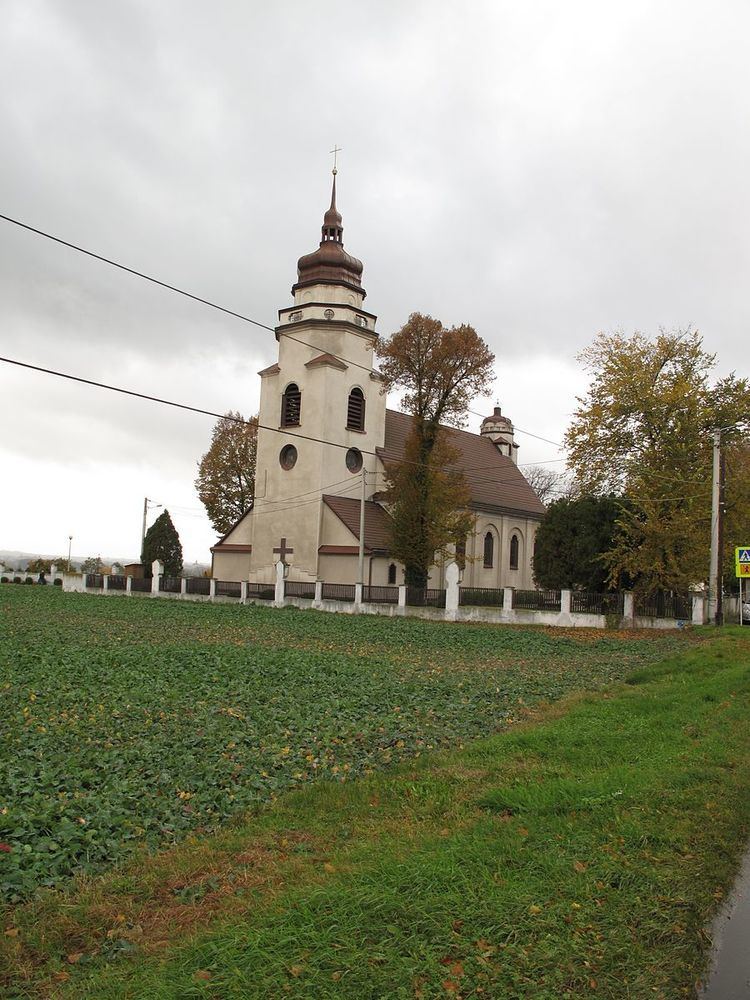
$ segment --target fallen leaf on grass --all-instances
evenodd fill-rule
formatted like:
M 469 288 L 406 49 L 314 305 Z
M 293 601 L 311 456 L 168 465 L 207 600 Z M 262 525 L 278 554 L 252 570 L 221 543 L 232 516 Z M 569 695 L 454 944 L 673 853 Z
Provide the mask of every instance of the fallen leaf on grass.
M 53 974 L 52 978 L 57 982 L 64 982 L 70 979 L 70 975 L 67 971 L 63 970 L 59 970 Z
M 575 861 L 573 866 L 576 872 L 582 873 L 587 870 L 587 863 L 579 861 Z
M 9 937 L 17 937 L 20 932 L 18 928 L 12 927 L 5 930 L 5 935 Z
M 194 979 L 204 981 L 208 981 L 212 979 L 212 973 L 208 970 L 197 970 L 194 974 Z
M 67 962 L 70 964 L 77 964 L 83 958 L 84 952 L 74 952 L 67 955 Z

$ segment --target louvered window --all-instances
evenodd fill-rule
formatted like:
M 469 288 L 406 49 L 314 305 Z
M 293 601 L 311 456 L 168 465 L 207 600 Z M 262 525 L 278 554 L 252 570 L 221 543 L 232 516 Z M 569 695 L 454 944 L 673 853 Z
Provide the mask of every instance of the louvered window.
M 348 398 L 347 419 L 347 429 L 361 431 L 365 431 L 365 401 L 363 393 L 361 389 L 355 387 L 350 393 Z
M 301 417 L 301 392 L 296 384 L 291 383 L 286 389 L 282 397 L 281 420 L 281 427 L 299 426 Z
M 484 568 L 492 568 L 494 563 L 494 538 L 492 532 L 488 531 L 485 536 L 484 541 Z

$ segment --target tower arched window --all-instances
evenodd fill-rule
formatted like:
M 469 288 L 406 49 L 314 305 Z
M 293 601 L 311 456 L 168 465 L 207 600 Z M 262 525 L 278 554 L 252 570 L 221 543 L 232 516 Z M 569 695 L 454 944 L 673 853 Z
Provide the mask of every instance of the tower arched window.
M 519 569 L 519 538 L 517 534 L 513 534 L 510 540 L 509 563 L 509 568 L 515 570 Z
M 395 564 L 391 563 L 388 568 L 388 584 L 392 585 L 396 584 L 397 574 L 397 568 Z
M 494 537 L 492 532 L 488 531 L 485 536 L 484 541 L 484 568 L 493 568 L 494 562 Z
M 285 427 L 294 426 L 299 426 L 301 421 L 301 393 L 299 388 L 296 383 L 292 383 L 287 386 L 282 396 L 281 419 L 281 426 Z
M 360 388 L 356 387 L 351 390 L 348 398 L 347 415 L 347 429 L 364 432 L 365 428 L 365 400 L 363 392 Z

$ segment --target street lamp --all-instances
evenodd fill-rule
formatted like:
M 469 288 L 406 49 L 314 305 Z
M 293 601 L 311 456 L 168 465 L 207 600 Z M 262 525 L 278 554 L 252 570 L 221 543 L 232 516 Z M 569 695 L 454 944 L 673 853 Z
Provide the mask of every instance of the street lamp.
M 71 569 L 70 565 L 71 557 L 72 540 L 73 536 L 69 534 L 69 546 L 67 564 L 67 572 L 70 573 Z

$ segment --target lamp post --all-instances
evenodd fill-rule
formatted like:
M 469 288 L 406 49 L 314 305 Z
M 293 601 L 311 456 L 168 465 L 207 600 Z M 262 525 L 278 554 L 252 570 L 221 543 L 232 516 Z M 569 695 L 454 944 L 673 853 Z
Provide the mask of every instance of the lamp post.
M 67 562 L 67 572 L 70 573 L 71 569 L 70 565 L 71 557 L 72 540 L 73 536 L 69 534 L 69 546 Z

